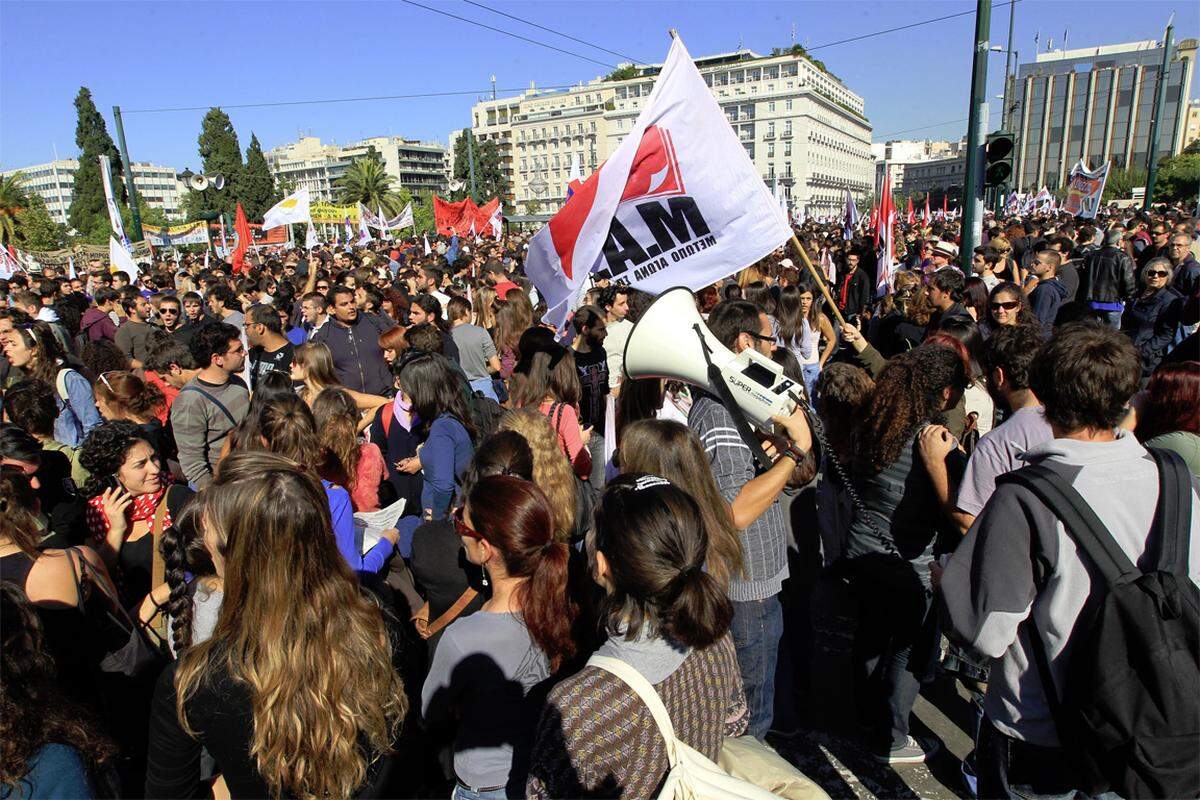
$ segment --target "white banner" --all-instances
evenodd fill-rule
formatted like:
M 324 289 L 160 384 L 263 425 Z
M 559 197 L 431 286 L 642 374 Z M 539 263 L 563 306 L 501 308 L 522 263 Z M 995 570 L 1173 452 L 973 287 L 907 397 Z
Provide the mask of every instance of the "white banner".
M 99 161 L 100 171 L 112 230 L 115 236 L 123 243 L 129 242 L 124 232 L 122 219 L 114 197 L 111 180 L 111 163 L 108 155 L 99 155 Z
M 387 221 L 386 225 L 388 229 L 402 229 L 406 227 L 415 227 L 412 206 L 410 201 L 405 207 L 401 214 L 392 219 Z
M 631 285 L 655 294 L 680 285 L 698 290 L 763 258 L 791 236 L 786 215 L 771 194 L 695 66 L 681 39 L 676 38 L 650 95 L 631 132 L 607 161 L 580 186 L 557 214 L 531 239 L 525 270 L 549 306 L 544 320 L 560 328 L 578 303 L 589 277 Z
M 1096 171 L 1089 171 L 1081 160 L 1072 169 L 1070 173 L 1066 200 L 1064 204 L 1063 210 L 1075 216 L 1095 219 L 1112 162 L 1107 162 Z

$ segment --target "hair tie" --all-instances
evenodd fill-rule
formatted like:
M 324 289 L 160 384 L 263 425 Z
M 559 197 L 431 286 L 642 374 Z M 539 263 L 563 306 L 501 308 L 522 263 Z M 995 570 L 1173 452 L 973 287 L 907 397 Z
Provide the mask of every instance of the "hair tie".
M 653 487 L 662 486 L 670 486 L 670 481 L 655 475 L 647 474 L 638 477 L 634 482 L 633 490 L 639 492 Z

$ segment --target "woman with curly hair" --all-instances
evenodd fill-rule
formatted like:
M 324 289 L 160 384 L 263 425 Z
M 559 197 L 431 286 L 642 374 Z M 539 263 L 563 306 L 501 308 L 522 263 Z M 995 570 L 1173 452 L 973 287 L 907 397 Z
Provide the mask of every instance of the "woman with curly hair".
M 939 534 L 945 538 L 942 548 L 953 549 L 959 530 L 946 515 L 921 456 L 921 438 L 927 435 L 942 435 L 945 412 L 959 402 L 969 380 L 963 349 L 932 342 L 891 359 L 879 374 L 867 410 L 851 434 L 852 455 L 848 492 L 854 506 L 847 532 L 842 565 L 859 602 L 859 625 L 855 639 L 856 696 L 878 760 L 887 763 L 919 763 L 930 753 L 929 746 L 909 736 L 909 716 L 922 682 L 933 669 L 939 640 L 929 571 Z M 965 455 L 955 449 L 947 464 L 950 480 L 956 483 L 965 467 Z
M 203 526 L 213 565 L 224 583 L 224 598 L 212 637 L 191 647 L 159 677 L 151 716 L 146 797 L 194 797 L 201 791 L 200 756 L 202 747 L 213 756 L 232 797 L 379 797 L 407 703 L 404 688 L 394 666 L 392 641 L 380 609 L 361 593 L 333 538 L 325 493 L 315 474 L 293 460 L 267 452 L 240 452 L 226 458 L 204 495 Z
M 54 426 L 54 439 L 70 447 L 78 447 L 88 433 L 103 421 L 97 408 L 91 384 L 85 376 L 64 362 L 63 354 L 49 324 L 39 321 L 17 324 L 3 342 L 3 353 L 13 369 L 7 378 L 10 384 L 22 379 L 37 379 L 56 389 L 56 401 L 59 411 Z
M 997 326 L 1012 325 L 1039 325 L 1026 295 L 1019 285 L 1004 280 L 990 291 L 988 309 L 988 319 L 986 325 L 982 326 L 985 337 L 990 335 L 990 331 Z
M 98 725 L 87 709 L 67 699 L 59 688 L 54 660 L 48 652 L 39 615 L 27 597 L 14 583 L 0 583 L 0 616 L 4 621 L 0 654 L 0 797 L 54 797 L 87 798 L 119 794 L 111 769 L 116 747 L 98 731 Z
M 380 508 L 379 488 L 384 476 L 385 466 L 380 448 L 374 443 L 359 438 L 360 416 L 354 401 L 346 391 L 337 387 L 331 387 L 322 391 L 313 401 L 312 408 L 319 434 L 319 439 L 325 455 L 324 470 L 327 478 L 350 491 L 354 511 L 374 511 Z
M 118 569 L 123 604 L 128 608 L 141 600 L 151 589 L 156 537 L 171 523 L 171 510 L 165 502 L 167 487 L 166 477 L 153 447 L 135 423 L 125 420 L 105 422 L 89 435 L 80 451 L 80 463 L 92 475 L 81 491 L 87 503 L 86 518 L 93 544 L 110 569 Z

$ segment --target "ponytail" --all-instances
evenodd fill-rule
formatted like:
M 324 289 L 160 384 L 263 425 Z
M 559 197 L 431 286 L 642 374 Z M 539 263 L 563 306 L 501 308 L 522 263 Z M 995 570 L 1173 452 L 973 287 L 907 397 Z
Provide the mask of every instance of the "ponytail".
M 536 563 L 533 573 L 517 592 L 525 624 L 534 640 L 548 657 L 552 670 L 556 670 L 576 653 L 576 643 L 573 636 L 573 622 L 578 614 L 578 605 L 568 594 L 569 545 L 551 539 L 535 557 Z
M 673 597 L 669 602 L 662 617 L 662 631 L 667 637 L 692 648 L 703 649 L 715 643 L 730 625 L 733 617 L 733 605 L 729 598 L 715 578 L 698 567 L 689 567 L 676 576 Z

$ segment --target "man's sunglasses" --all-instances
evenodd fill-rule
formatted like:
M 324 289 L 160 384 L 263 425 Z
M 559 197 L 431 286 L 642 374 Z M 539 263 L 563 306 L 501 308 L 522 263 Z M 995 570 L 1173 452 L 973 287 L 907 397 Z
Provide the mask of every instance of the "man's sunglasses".
M 463 519 L 464 507 L 459 507 L 452 512 L 451 516 L 458 536 L 470 538 L 478 540 L 485 540 L 485 536 L 465 523 Z
M 181 312 L 178 308 L 170 307 L 161 307 L 159 310 L 159 314 L 164 315 L 168 314 L 177 315 Z
M 744 333 L 760 341 L 775 343 L 775 338 L 771 336 L 765 336 L 755 332 L 747 331 L 741 331 Z

